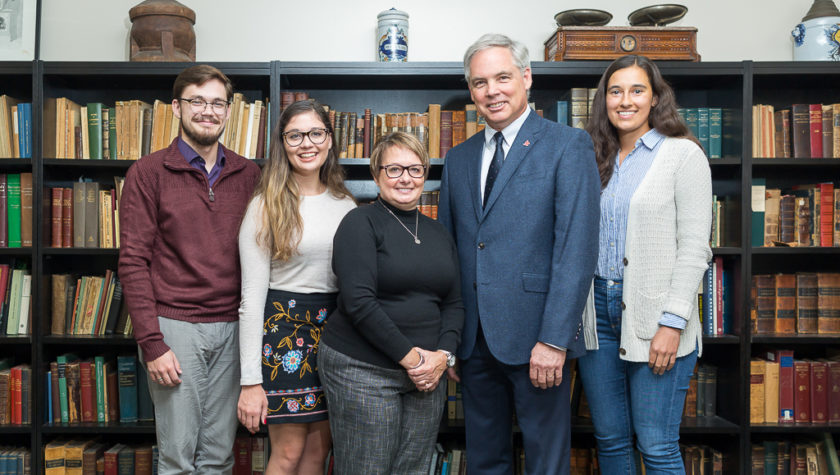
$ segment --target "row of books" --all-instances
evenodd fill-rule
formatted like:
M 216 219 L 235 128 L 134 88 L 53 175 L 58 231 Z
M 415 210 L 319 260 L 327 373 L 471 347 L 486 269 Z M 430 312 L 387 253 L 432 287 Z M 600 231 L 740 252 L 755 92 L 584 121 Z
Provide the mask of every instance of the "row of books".
M 774 474 L 817 475 L 832 475 L 840 473 L 840 463 L 838 459 L 837 450 L 831 433 L 825 431 L 815 440 L 770 440 L 752 444 L 751 449 L 751 474 L 756 475 Z
M 140 421 L 154 421 L 154 414 L 144 367 L 137 360 L 136 355 L 120 355 L 115 360 L 100 356 L 82 359 L 70 352 L 58 356 L 51 364 L 45 379 L 45 422 L 56 424 L 93 423 L 134 423 Z
M 703 335 L 708 336 L 715 336 L 733 333 L 732 323 L 734 319 L 733 299 L 731 298 L 733 286 L 731 270 L 725 268 L 722 256 L 716 256 L 710 263 L 702 281 L 698 297 L 698 307 Z
M 32 102 L 23 102 L 7 95 L 0 95 L 0 158 L 32 158 Z
M 180 132 L 180 121 L 174 114 L 170 102 L 156 100 L 151 104 L 138 99 L 118 101 L 112 106 L 99 102 L 91 102 L 81 105 L 65 97 L 44 99 L 44 158 L 134 160 L 168 146 Z M 269 102 L 259 100 L 251 102 L 240 93 L 235 93 L 228 111 L 229 116 L 227 124 L 220 140 L 222 144 L 247 158 L 263 158 L 267 149 Z M 180 106 L 191 118 L 190 106 L 185 103 Z
M 28 449 L 19 447 L 0 445 L 0 474 L 7 475 L 28 475 L 32 473 L 31 466 L 31 455 Z
M 32 276 L 22 265 L 14 262 L 10 264 L 0 264 L 0 335 L 31 335 L 31 298 Z
M 24 425 L 31 424 L 32 407 L 30 403 L 31 399 L 31 368 L 28 364 L 12 365 L 10 358 L 1 358 L 0 363 L 0 426 L 11 425 Z
M 715 448 L 703 445 L 686 445 L 680 444 L 680 450 L 684 465 L 686 475 L 721 475 L 725 473 L 733 473 L 738 471 L 733 467 L 737 462 L 737 460 L 726 456 L 727 455 Z M 641 464 L 637 464 L 637 473 L 644 473 L 644 469 Z
M 48 442 L 44 447 L 44 455 L 45 475 L 84 474 L 125 475 L 156 475 L 158 471 L 158 451 L 157 446 L 150 443 L 128 444 L 107 442 L 99 438 L 91 439 L 64 439 L 60 438 Z
M 712 225 L 709 243 L 711 247 L 720 247 L 725 245 L 725 240 L 726 212 L 730 204 L 728 199 L 719 197 L 713 194 Z
M 106 270 L 104 276 L 78 276 L 67 274 L 55 274 L 51 276 L 52 299 L 51 304 L 51 334 L 56 335 L 124 335 L 131 334 L 130 318 L 127 305 L 123 305 L 121 284 L 115 272 L 111 270 Z
M 32 247 L 33 213 L 33 173 L 0 173 L 0 248 Z
M 751 289 L 751 315 L 752 333 L 757 334 L 840 334 L 840 273 L 817 273 L 802 272 L 794 274 L 761 274 L 753 275 Z
M 709 159 L 717 159 L 722 158 L 723 118 L 723 108 L 715 107 L 700 107 L 698 108 L 681 108 L 677 111 L 689 129 L 698 140 Z
M 75 181 L 71 187 L 55 187 L 49 189 L 51 200 L 50 243 L 53 248 L 83 247 L 94 248 L 119 248 L 119 205 L 125 177 L 114 177 L 114 188 L 92 181 Z
M 714 416 L 717 414 L 716 407 L 717 379 L 717 367 L 710 364 L 698 364 L 693 371 L 686 394 L 683 413 L 683 417 L 693 418 Z
M 765 178 L 754 178 L 751 191 L 752 195 L 752 214 L 751 218 L 752 236 L 752 246 L 773 246 L 796 247 L 810 246 L 833 247 L 840 246 L 840 188 L 829 182 L 793 186 L 789 189 L 773 188 L 767 187 Z
M 827 359 L 795 359 L 793 350 L 778 349 L 760 357 L 752 358 L 750 362 L 750 424 L 833 424 L 840 423 L 840 392 L 830 389 L 840 387 L 840 358 L 834 357 Z
M 758 104 L 753 106 L 752 113 L 753 127 L 752 144 L 753 158 L 840 158 L 840 104 L 794 104 L 787 108 L 777 110 L 771 105 Z
M 266 436 L 257 434 L 249 436 L 245 435 L 241 435 L 237 436 L 234 442 L 234 465 L 232 475 L 262 475 L 266 469 L 266 465 L 268 461 L 268 451 L 271 445 L 267 443 Z M 325 470 L 325 475 L 333 473 L 329 466 L 331 456 L 327 458 Z

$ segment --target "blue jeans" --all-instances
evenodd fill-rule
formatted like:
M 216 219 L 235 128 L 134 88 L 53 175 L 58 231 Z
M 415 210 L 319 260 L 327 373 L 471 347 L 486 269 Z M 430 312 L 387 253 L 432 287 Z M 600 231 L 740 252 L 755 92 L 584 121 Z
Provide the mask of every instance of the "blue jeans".
M 647 474 L 685 474 L 679 448 L 679 430 L 686 392 L 697 358 L 697 351 L 677 359 L 673 368 L 662 375 L 655 375 L 645 362 L 629 362 L 620 359 L 622 282 L 596 279 L 594 290 L 599 350 L 590 351 L 578 361 L 584 392 L 589 404 L 595 430 L 601 472 L 607 474 L 636 474 L 632 436 L 636 435 L 638 451 L 642 454 Z

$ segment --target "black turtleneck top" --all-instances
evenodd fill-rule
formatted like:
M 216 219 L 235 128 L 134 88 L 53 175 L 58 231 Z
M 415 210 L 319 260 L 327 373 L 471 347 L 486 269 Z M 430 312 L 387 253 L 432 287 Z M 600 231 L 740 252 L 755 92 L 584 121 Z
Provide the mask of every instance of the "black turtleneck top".
M 341 222 L 334 238 L 332 265 L 338 280 L 339 293 L 337 309 L 328 318 L 322 342 L 349 357 L 382 367 L 399 368 L 398 363 L 415 346 L 432 351 L 442 349 L 454 353 L 459 343 L 464 317 L 459 281 L 459 266 L 454 241 L 441 224 L 421 214 L 416 210 L 404 211 L 378 200 L 350 211 Z M 413 232 L 417 221 L 418 244 L 400 222 Z

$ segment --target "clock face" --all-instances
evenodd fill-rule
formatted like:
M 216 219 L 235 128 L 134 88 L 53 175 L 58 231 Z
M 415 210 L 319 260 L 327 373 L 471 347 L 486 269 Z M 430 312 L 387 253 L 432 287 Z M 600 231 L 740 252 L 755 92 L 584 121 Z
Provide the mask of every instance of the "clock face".
M 633 51 L 636 47 L 636 38 L 631 35 L 626 35 L 620 39 L 620 46 L 623 51 L 628 52 Z

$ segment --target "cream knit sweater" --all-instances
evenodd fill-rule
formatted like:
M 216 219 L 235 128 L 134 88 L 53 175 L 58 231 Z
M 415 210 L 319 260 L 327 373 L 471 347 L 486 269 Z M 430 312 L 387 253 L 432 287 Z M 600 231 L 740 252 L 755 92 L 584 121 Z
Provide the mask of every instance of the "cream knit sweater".
M 697 306 L 697 291 L 712 254 L 709 245 L 712 209 L 712 189 L 710 168 L 706 156 L 696 144 L 686 139 L 666 138 L 646 175 L 631 198 L 627 227 L 623 289 L 623 301 L 626 305 L 622 316 L 621 339 L 621 358 L 628 361 L 645 362 L 649 361 L 649 346 L 664 311 L 686 319 L 687 324 L 681 336 L 676 357 L 685 356 L 696 348 L 702 354 L 702 335 Z M 598 349 L 593 296 L 591 292 L 583 317 L 585 343 L 588 350 Z

